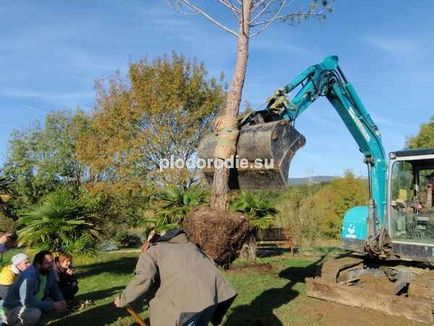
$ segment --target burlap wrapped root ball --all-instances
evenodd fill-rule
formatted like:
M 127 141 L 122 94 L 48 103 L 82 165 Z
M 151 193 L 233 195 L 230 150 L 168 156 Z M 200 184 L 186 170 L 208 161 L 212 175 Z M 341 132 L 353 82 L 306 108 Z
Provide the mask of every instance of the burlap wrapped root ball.
M 226 211 L 228 210 L 213 209 L 207 206 L 200 206 L 192 211 L 185 219 L 183 223 L 183 227 L 190 240 L 195 243 L 210 256 L 211 256 L 218 265 L 223 266 L 228 266 L 237 256 L 243 244 L 247 239 L 249 235 L 249 225 L 248 220 L 243 214 Z

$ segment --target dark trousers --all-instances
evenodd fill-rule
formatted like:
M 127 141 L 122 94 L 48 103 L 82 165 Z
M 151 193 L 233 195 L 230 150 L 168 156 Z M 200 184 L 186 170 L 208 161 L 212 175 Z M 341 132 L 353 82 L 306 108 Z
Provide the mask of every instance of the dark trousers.
M 60 291 L 61 291 L 63 296 L 66 301 L 70 301 L 74 299 L 75 294 L 78 292 L 78 288 L 79 289 L 77 284 L 72 284 L 70 285 L 60 286 Z
M 198 313 L 191 318 L 186 322 L 181 325 L 183 326 L 208 326 L 211 321 L 212 318 L 217 307 L 217 305 L 213 305 L 209 307 Z

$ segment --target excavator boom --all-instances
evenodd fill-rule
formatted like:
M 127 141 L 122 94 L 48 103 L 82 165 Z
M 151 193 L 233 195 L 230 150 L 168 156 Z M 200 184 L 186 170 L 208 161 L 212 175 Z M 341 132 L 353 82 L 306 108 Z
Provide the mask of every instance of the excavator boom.
M 266 110 L 252 112 L 239 120 L 240 135 L 238 140 L 236 161 L 246 160 L 247 164 L 230 168 L 230 189 L 257 188 L 276 188 L 287 184 L 290 162 L 296 151 L 305 144 L 305 138 L 293 126 L 296 119 L 314 102 L 320 97 L 326 97 L 332 105 L 356 142 L 368 168 L 369 201 L 367 206 L 359 206 L 349 209 L 343 219 L 342 232 L 343 248 L 360 253 L 328 261 L 323 264 L 320 277 L 306 279 L 307 295 L 321 299 L 358 307 L 367 307 L 411 319 L 432 323 L 434 307 L 434 270 L 431 264 L 434 260 L 434 208 L 433 204 L 434 190 L 434 149 L 419 152 L 391 153 L 389 179 L 387 175 L 386 157 L 379 130 L 371 118 L 351 83 L 348 82 L 338 64 L 338 56 L 328 56 L 320 63 L 309 67 L 277 92 L 269 100 Z M 210 134 L 203 139 L 199 147 L 199 157 L 213 160 L 217 136 Z M 414 200 L 416 192 L 420 189 L 419 181 L 427 179 L 430 188 L 426 202 L 432 203 L 423 208 L 419 201 Z M 210 168 L 203 170 L 208 182 L 212 182 L 214 170 Z M 382 292 L 378 284 L 386 285 L 387 289 Z M 428 263 L 420 268 L 422 262 Z M 254 163 L 263 163 L 260 167 Z

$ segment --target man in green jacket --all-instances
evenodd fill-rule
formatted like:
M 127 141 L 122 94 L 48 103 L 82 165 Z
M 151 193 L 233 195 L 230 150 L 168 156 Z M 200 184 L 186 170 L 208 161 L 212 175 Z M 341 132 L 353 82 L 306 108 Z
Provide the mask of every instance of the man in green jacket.
M 159 280 L 159 286 L 154 298 L 149 302 L 151 326 L 204 326 L 211 322 L 215 325 L 220 324 L 224 315 L 229 308 L 236 296 L 236 292 L 224 278 L 212 260 L 194 244 L 188 241 L 186 234 L 181 230 L 177 229 L 168 232 L 153 243 L 141 253 L 135 271 L 135 275 L 121 295 L 115 299 L 115 305 L 120 308 L 126 306 L 147 292 L 153 283 Z

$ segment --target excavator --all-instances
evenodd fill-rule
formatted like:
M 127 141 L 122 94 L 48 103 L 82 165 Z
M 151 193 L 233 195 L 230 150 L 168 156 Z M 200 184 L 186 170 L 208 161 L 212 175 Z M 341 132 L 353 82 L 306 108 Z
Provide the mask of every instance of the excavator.
M 253 111 L 238 120 L 239 134 L 236 159 L 250 162 L 242 167 L 234 165 L 230 170 L 229 189 L 255 189 L 283 187 L 287 185 L 290 163 L 296 151 L 305 145 L 305 137 L 294 128 L 295 119 L 320 97 L 325 97 L 333 106 L 358 145 L 368 172 L 369 199 L 366 205 L 351 208 L 344 214 L 341 233 L 341 244 L 345 253 L 323 263 L 318 276 L 306 279 L 307 295 L 324 300 L 357 307 L 365 307 L 423 322 L 433 323 L 434 305 L 434 148 L 402 150 L 395 151 L 386 156 L 379 130 L 369 115 L 352 84 L 347 80 L 339 65 L 337 56 L 328 56 L 320 63 L 309 67 L 271 97 L 265 110 Z M 200 141 L 198 152 L 200 158 L 213 159 L 217 141 L 215 134 L 209 133 Z M 208 182 L 212 182 L 214 169 L 209 167 L 203 171 Z M 296 93 L 290 99 L 289 93 Z M 266 165 L 267 160 L 273 163 Z

